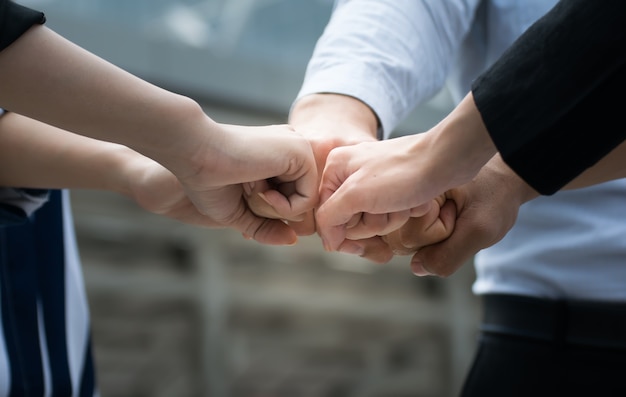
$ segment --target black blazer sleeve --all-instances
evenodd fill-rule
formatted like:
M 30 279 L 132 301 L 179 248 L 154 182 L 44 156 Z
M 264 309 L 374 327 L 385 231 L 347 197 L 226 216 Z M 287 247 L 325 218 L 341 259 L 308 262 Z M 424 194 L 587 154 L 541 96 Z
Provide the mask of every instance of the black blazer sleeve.
M 45 23 L 45 17 L 43 13 L 25 7 L 8 0 L 0 0 L 0 51 L 7 47 L 31 27 L 36 24 L 41 24 Z
M 496 63 L 474 81 L 472 91 L 476 105 L 495 144 L 506 163 L 528 183 L 542 194 L 553 194 L 587 168 L 595 163 L 626 138 L 626 127 L 623 122 L 624 102 L 623 95 L 626 85 L 626 0 L 561 0 L 553 9 L 529 28 L 503 55 Z

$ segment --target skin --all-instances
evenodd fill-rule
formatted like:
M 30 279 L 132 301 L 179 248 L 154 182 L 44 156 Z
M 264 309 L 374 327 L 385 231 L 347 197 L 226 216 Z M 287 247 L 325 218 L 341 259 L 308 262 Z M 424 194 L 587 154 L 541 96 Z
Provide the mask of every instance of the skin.
M 329 154 L 337 148 L 349 147 L 366 142 L 373 143 L 377 141 L 378 120 L 371 108 L 356 98 L 337 94 L 314 94 L 302 98 L 295 103 L 290 113 L 289 122 L 297 131 L 307 138 L 313 150 L 319 175 L 326 165 Z M 411 215 L 421 215 L 428 210 L 427 206 L 422 209 L 407 210 L 379 215 L 373 214 L 355 214 L 346 229 L 353 229 L 349 226 L 359 226 L 343 235 L 342 239 L 332 248 L 341 252 L 358 255 L 376 263 L 387 263 L 393 256 L 393 251 L 380 236 L 396 229 L 406 222 Z M 319 231 L 314 211 L 310 211 L 301 222 L 288 222 L 299 235 L 309 235 Z
M 223 223 L 201 214 L 185 193 L 179 180 L 167 169 L 155 161 L 125 146 L 84 137 L 14 113 L 8 113 L 0 118 L 0 145 L 3 149 L 3 154 L 0 158 L 0 186 L 17 186 L 25 188 L 62 188 L 104 190 L 116 192 L 132 199 L 145 210 L 193 225 L 214 228 L 224 228 Z M 271 220 L 257 230 L 256 239 L 267 244 L 293 244 L 297 238 L 294 231 L 282 222 Z
M 378 142 L 369 142 L 333 150 L 328 157 L 320 188 L 321 205 L 316 212 L 318 229 L 330 250 L 340 246 L 350 230 L 361 229 L 360 237 L 386 232 L 388 225 L 382 223 L 377 231 L 353 222 L 355 214 L 370 211 L 377 214 L 411 208 L 432 195 L 443 190 L 443 197 L 424 217 L 437 217 L 434 223 L 429 220 L 426 224 L 435 226 L 428 228 L 407 222 L 394 232 L 396 250 L 408 254 L 414 253 L 410 263 L 413 274 L 446 277 L 455 272 L 481 249 L 489 247 L 501 240 L 515 223 L 520 206 L 539 195 L 505 164 L 501 157 L 497 154 L 485 160 L 495 149 L 493 143 L 487 142 L 489 135 L 470 96 L 443 121 L 426 133 Z M 581 188 L 615 179 L 626 177 L 626 143 L 622 143 L 601 160 L 567 185 L 565 189 Z M 441 230 L 440 239 L 427 240 L 437 234 L 428 235 L 434 230 Z M 466 135 L 475 138 L 466 140 L 460 138 Z
M 411 270 L 418 275 L 435 275 L 443 277 L 451 275 L 482 249 L 492 246 L 503 238 L 515 223 L 520 206 L 540 195 L 514 173 L 504 162 L 500 156 L 496 155 L 481 170 L 471 182 L 446 192 L 446 199 L 454 201 L 456 208 L 456 218 L 454 222 L 454 229 L 449 237 L 436 244 L 426 245 L 417 249 L 411 261 Z M 626 177 L 626 142 L 618 146 L 592 167 L 588 169 L 567 185 L 564 190 L 583 188 L 592 185 Z
M 346 237 L 348 226 L 356 216 L 373 215 L 381 217 L 385 214 L 404 214 L 409 211 L 416 215 L 429 205 L 433 198 L 456 186 L 469 182 L 496 152 L 474 103 L 470 93 L 450 114 L 434 127 L 425 133 L 400 137 L 378 142 L 367 142 L 352 146 L 338 148 L 329 153 L 320 184 L 320 206 L 316 213 L 317 226 L 325 247 L 332 251 L 336 250 Z M 393 229 L 393 222 L 390 218 L 387 223 L 379 226 L 377 230 L 365 227 L 362 222 L 353 227 L 366 230 L 370 234 Z M 440 159 L 456 159 L 442 164 Z
M 3 88 L 0 93 L 0 106 L 24 117 L 91 138 L 121 144 L 161 164 L 177 178 L 183 191 L 199 213 L 220 227 L 231 227 L 260 242 L 292 244 L 296 235 L 280 221 L 255 215 L 246 204 L 242 183 L 273 178 L 275 186 L 264 194 L 284 219 L 297 219 L 300 214 L 310 211 L 317 203 L 317 171 L 311 148 L 306 140 L 287 126 L 246 127 L 220 124 L 210 119 L 192 99 L 161 89 L 126 72 L 70 42 L 44 26 L 35 26 L 0 53 L 0 84 Z M 287 197 L 280 191 L 290 191 Z

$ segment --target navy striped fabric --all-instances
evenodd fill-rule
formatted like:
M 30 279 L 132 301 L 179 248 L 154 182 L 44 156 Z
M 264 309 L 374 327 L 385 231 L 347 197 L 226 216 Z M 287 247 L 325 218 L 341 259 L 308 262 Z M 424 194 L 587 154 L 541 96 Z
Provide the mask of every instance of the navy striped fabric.
M 49 201 L 35 213 L 31 221 L 22 225 L 0 227 L 0 294 L 2 314 L 1 318 L 5 341 L 10 383 L 9 396 L 90 396 L 94 396 L 94 376 L 90 345 L 84 346 L 85 352 L 81 380 L 72 382 L 68 360 L 67 319 L 66 308 L 71 307 L 66 300 L 66 264 L 64 238 L 62 196 L 60 191 L 51 191 Z M 72 383 L 80 385 L 77 390 L 72 390 Z

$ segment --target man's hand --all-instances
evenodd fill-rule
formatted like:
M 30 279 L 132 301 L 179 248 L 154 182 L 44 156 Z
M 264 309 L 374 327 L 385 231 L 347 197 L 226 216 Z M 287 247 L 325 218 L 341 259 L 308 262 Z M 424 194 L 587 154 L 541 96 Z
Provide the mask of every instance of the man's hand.
M 443 277 L 450 276 L 482 249 L 493 245 L 502 239 L 515 223 L 520 206 L 525 202 L 537 197 L 538 193 L 521 180 L 502 160 L 497 154 L 479 173 L 473 181 L 445 193 L 446 199 L 453 201 L 456 207 L 456 218 L 452 234 L 441 242 L 418 249 L 411 261 L 411 268 L 414 274 L 421 276 L 432 275 Z
M 315 94 L 301 98 L 295 104 L 290 115 L 290 124 L 300 133 L 308 139 L 313 149 L 319 176 L 325 167 L 327 156 L 334 148 L 353 145 L 363 142 L 377 142 L 378 120 L 371 108 L 355 98 L 343 95 L 333 94 Z M 338 250 L 346 253 L 355 254 L 377 263 L 386 263 L 393 257 L 393 253 L 385 242 L 377 235 L 366 239 L 345 240 Z M 317 226 L 315 220 L 314 211 L 309 211 L 301 221 L 288 221 L 289 225 L 295 230 L 298 235 L 309 235 L 317 232 Z
M 343 95 L 329 94 L 314 94 L 302 98 L 296 102 L 289 116 L 289 123 L 308 140 L 313 150 L 319 177 L 324 168 L 329 152 L 336 147 L 347 146 L 367 141 L 376 141 L 377 123 L 376 117 L 369 107 L 357 99 Z M 310 235 L 316 232 L 314 214 L 311 210 L 302 222 L 289 222 L 300 235 Z
M 348 234 L 350 229 L 361 231 L 360 238 L 386 234 L 400 227 L 412 216 L 420 216 L 430 211 L 431 199 L 447 189 L 438 188 L 436 169 L 432 170 L 424 155 L 428 149 L 422 134 L 396 138 L 378 142 L 367 142 L 347 147 L 336 148 L 329 154 L 320 187 L 320 196 L 321 204 L 316 215 L 318 230 L 328 250 L 336 250 Z M 377 225 L 369 228 L 368 223 Z M 422 190 L 422 184 L 428 188 Z

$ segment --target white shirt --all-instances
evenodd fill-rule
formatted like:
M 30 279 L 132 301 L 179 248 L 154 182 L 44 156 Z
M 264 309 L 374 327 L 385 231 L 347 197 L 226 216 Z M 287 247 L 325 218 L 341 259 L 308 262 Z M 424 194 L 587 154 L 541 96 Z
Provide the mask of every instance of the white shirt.
M 557 3 L 553 0 L 338 0 L 329 23 L 317 44 L 298 97 L 319 92 L 331 92 L 354 96 L 369 105 L 379 117 L 385 137 L 389 137 L 398 124 L 418 105 L 429 99 L 446 85 L 457 102 L 470 90 L 471 81 L 490 64 L 531 24 Z M 477 275 L 473 288 L 475 293 L 511 293 L 542 297 L 626 301 L 626 180 L 619 180 L 576 191 L 561 192 L 549 197 L 541 197 L 522 206 L 515 226 L 501 242 L 479 253 L 475 260 Z

